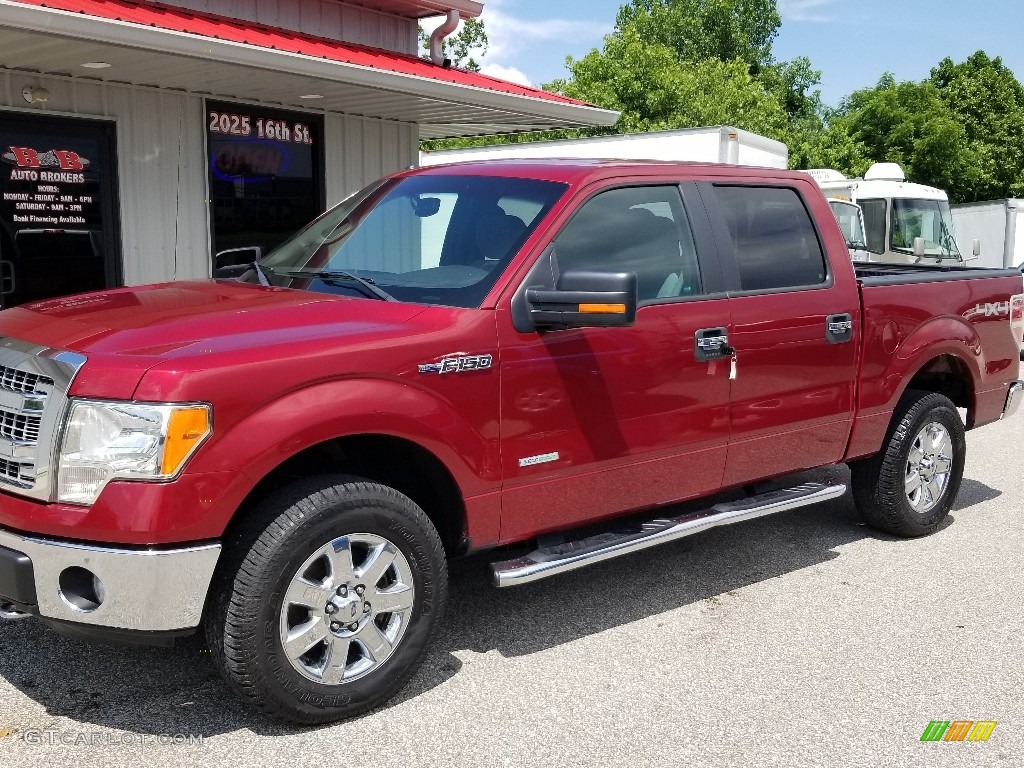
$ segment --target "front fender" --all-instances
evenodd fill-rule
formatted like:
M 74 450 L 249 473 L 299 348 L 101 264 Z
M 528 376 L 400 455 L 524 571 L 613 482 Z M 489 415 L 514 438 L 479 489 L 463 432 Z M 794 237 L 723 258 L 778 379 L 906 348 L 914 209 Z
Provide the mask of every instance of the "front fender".
M 225 429 L 222 435 L 215 423 L 215 438 L 199 452 L 188 468 L 189 474 L 241 470 L 256 483 L 285 461 L 317 444 L 340 437 L 362 434 L 382 434 L 396 436 L 416 443 L 439 459 L 449 470 L 466 497 L 494 490 L 500 485 L 497 421 L 494 417 L 480 426 L 471 425 L 458 410 L 435 394 L 404 382 L 381 379 L 357 378 L 322 383 L 290 393 L 259 408 Z

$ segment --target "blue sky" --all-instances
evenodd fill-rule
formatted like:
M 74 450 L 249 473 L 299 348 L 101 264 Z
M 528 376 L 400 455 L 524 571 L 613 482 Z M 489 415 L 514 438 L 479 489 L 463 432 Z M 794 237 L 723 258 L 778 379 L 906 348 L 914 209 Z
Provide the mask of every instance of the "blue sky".
M 980 48 L 992 56 L 1002 56 L 1005 64 L 1024 82 L 1024 0 L 778 0 L 784 21 L 774 47 L 776 58 L 788 59 L 805 54 L 823 74 L 821 88 L 825 102 L 832 105 L 855 89 L 875 84 L 884 71 L 892 71 L 899 80 L 922 79 L 946 55 L 958 62 Z M 581 56 L 601 43 L 603 35 L 611 31 L 620 0 L 485 0 L 484 18 L 493 46 L 483 61 L 486 72 L 537 85 L 565 75 L 565 55 Z

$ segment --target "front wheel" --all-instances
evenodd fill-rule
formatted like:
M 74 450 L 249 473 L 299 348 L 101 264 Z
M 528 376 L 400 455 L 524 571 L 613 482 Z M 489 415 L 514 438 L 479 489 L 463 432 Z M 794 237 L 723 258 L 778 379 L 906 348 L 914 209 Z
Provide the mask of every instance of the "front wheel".
M 851 464 L 852 484 L 856 505 L 865 522 L 881 531 L 904 537 L 919 537 L 935 531 L 947 516 L 957 496 L 963 475 L 966 452 L 965 429 L 954 404 L 941 394 L 912 390 L 904 394 L 897 407 L 883 449 L 876 456 Z
M 403 687 L 419 665 L 440 621 L 446 597 L 447 565 L 440 539 L 429 519 L 411 500 L 391 488 L 348 477 L 315 477 L 284 489 L 263 502 L 227 545 L 219 592 L 214 595 L 207 631 L 211 649 L 226 680 L 262 710 L 289 723 L 318 724 L 350 717 L 383 703 Z

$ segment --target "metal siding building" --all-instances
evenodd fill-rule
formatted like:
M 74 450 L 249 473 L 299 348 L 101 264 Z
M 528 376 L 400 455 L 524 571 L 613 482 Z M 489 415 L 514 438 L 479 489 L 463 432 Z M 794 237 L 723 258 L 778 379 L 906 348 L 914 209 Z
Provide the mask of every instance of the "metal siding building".
M 381 176 L 417 163 L 420 139 L 612 123 L 618 116 L 571 100 L 416 58 L 418 19 L 453 9 L 476 16 L 483 6 L 469 0 L 384 0 L 353 5 L 332 0 L 188 0 L 160 3 L 93 0 L 0 0 L 0 159 L 1 204 L 0 289 L 6 295 L 5 306 L 89 288 L 210 277 L 214 251 L 264 237 L 271 246 L 296 225 Z M 73 139 L 109 161 L 85 161 L 87 179 L 50 173 L 51 185 L 28 180 L 28 170 L 73 157 L 83 154 L 60 149 Z M 105 256 L 105 278 L 77 276 L 83 263 L 69 242 L 87 243 L 88 256 Z M 110 153 L 96 150 L 100 128 L 112 136 Z M 231 133 L 248 124 L 249 135 L 221 135 L 217 109 Z M 272 175 L 250 172 L 254 163 L 275 166 Z M 65 262 L 32 259 L 63 252 Z M 51 279 L 57 273 L 71 275 L 63 285 Z M 91 211 L 101 201 L 112 213 Z M 82 212 L 66 217 L 68 206 Z

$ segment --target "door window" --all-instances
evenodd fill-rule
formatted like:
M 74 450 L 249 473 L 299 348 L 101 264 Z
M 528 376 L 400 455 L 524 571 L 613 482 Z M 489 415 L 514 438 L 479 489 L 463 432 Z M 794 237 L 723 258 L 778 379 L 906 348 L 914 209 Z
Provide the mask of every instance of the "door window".
M 641 303 L 682 298 L 704 293 L 694 240 L 678 188 L 674 186 L 626 187 L 603 192 L 586 202 L 555 240 L 555 255 L 560 272 L 591 269 L 636 272 L 638 280 L 638 297 Z
M 867 249 L 874 253 L 880 254 L 886 251 L 886 199 L 869 199 L 859 201 L 864 215 Z
M 715 186 L 716 194 L 733 239 L 742 290 L 767 290 L 818 285 L 824 283 L 827 277 L 825 257 L 810 216 L 797 192 L 793 188 L 771 187 Z
M 3 307 L 110 287 L 119 284 L 119 260 L 116 214 L 117 206 L 113 124 L 100 121 L 49 118 L 33 115 L 0 115 L 0 292 Z

